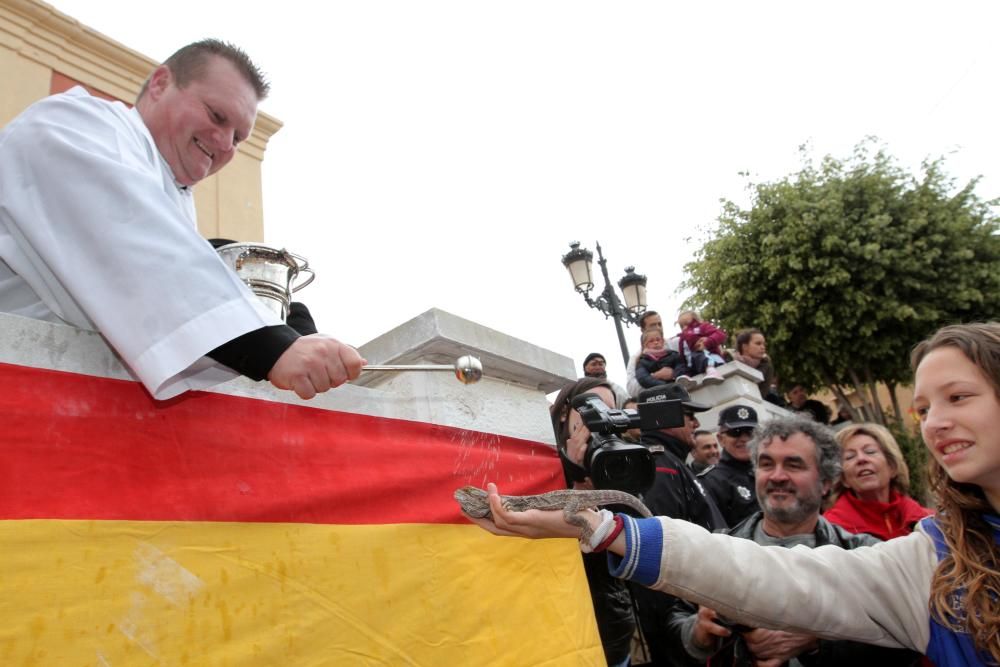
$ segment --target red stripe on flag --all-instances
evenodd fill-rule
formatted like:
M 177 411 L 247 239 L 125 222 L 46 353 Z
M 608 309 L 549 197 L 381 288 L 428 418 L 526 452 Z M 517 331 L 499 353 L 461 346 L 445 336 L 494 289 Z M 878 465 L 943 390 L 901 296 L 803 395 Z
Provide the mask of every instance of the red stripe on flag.
M 456 487 L 496 480 L 506 494 L 538 493 L 562 487 L 561 467 L 552 448 L 540 443 L 431 424 L 368 416 L 212 393 L 192 392 L 166 402 L 155 402 L 138 383 L 0 363 L 0 519 L 41 518 L 325 523 L 348 524 L 464 522 L 451 495 Z

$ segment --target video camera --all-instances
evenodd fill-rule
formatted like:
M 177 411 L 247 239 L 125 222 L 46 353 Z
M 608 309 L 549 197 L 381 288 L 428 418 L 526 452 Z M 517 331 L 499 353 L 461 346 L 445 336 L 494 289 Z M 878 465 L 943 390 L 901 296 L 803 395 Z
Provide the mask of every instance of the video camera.
M 680 400 L 639 403 L 638 410 L 627 410 L 609 408 L 600 397 L 592 393 L 583 393 L 572 400 L 572 407 L 578 411 L 591 434 L 584 457 L 583 465 L 596 488 L 620 490 L 635 494 L 645 491 L 652 485 L 655 475 L 655 466 L 652 454 L 644 445 L 627 443 L 618 436 L 629 429 L 654 430 L 684 426 L 684 414 Z

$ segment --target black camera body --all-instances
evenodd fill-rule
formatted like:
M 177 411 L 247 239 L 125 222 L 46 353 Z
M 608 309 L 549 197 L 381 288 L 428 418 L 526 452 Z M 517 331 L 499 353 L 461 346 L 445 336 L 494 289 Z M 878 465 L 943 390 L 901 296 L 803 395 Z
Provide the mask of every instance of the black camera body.
M 679 427 L 685 423 L 680 399 L 637 404 L 639 410 L 625 410 L 609 408 L 600 397 L 592 393 L 584 393 L 572 400 L 572 407 L 578 411 L 591 434 L 585 454 L 583 464 L 595 488 L 620 490 L 635 494 L 642 493 L 652 485 L 655 477 L 655 467 L 653 455 L 644 445 L 626 443 L 619 435 L 630 429 L 653 430 Z

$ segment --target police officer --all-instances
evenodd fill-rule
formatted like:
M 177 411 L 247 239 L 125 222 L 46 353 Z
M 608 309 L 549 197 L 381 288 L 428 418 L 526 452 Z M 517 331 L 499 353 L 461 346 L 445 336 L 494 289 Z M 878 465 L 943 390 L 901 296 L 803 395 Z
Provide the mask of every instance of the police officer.
M 754 475 L 748 444 L 758 423 L 757 413 L 752 407 L 738 404 L 723 409 L 719 414 L 718 439 L 723 450 L 719 463 L 701 473 L 698 478 L 730 527 L 734 526 L 759 509 L 755 489 Z

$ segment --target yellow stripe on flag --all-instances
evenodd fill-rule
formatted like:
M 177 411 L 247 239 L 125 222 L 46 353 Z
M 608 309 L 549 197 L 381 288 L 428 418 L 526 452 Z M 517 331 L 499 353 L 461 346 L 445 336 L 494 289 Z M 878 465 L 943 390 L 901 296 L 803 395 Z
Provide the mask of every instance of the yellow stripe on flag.
M 437 665 L 605 665 L 577 545 L 571 540 L 531 541 L 494 537 L 473 526 L 438 524 L 335 525 L 271 523 L 9 520 L 0 523 L 0 664 L 119 667 L 190 665 L 194 666 Z

